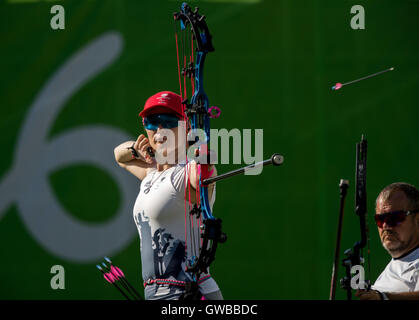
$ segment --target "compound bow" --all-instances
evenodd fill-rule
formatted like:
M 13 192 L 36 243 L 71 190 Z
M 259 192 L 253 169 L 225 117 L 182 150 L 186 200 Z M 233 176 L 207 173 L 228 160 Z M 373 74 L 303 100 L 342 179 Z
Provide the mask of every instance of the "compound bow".
M 355 243 L 353 247 L 346 250 L 344 253 L 346 257 L 342 261 L 343 266 L 345 267 L 346 273 L 345 277 L 340 280 L 342 288 L 347 291 L 347 300 L 352 300 L 352 288 L 351 283 L 353 268 L 355 266 L 364 266 L 365 262 L 363 254 L 363 249 L 367 246 L 368 242 L 367 208 L 366 178 L 367 160 L 367 142 L 362 135 L 361 142 L 357 143 L 356 148 L 356 176 L 355 205 L 355 213 L 358 215 L 360 224 L 360 231 L 361 239 Z M 358 283 L 359 288 L 370 289 L 370 281 L 366 281 L 362 283 L 364 277 L 360 277 L 360 283 Z M 368 258 L 368 266 L 370 262 Z M 368 249 L 368 255 L 369 253 L 369 247 Z
M 190 240 L 191 253 L 187 259 L 187 270 L 192 276 L 193 281 L 186 284 L 186 289 L 183 299 L 200 299 L 198 283 L 200 278 L 203 273 L 209 274 L 208 268 L 215 258 L 215 253 L 219 243 L 225 242 L 227 238 L 226 234 L 221 231 L 221 219 L 215 218 L 212 214 L 208 191 L 208 185 L 220 180 L 228 178 L 258 168 L 269 165 L 280 166 L 283 162 L 285 157 L 276 153 L 269 159 L 213 177 L 209 169 L 211 158 L 208 149 L 210 138 L 210 118 L 218 118 L 220 110 L 217 106 L 209 107 L 209 102 L 203 87 L 203 76 L 204 64 L 207 53 L 213 52 L 212 38 L 205 20 L 205 16 L 199 14 L 199 8 L 192 9 L 184 2 L 180 11 L 174 14 L 175 22 L 179 24 L 182 35 L 179 40 L 176 31 L 176 40 L 180 93 L 184 107 L 184 115 L 187 125 L 187 140 L 190 145 L 195 144 L 199 151 L 200 158 L 196 158 L 198 171 L 196 194 L 197 203 L 192 205 L 189 197 L 189 215 L 186 209 L 186 196 L 188 190 L 190 196 L 190 180 L 185 186 L 185 247 L 187 247 L 188 231 L 186 220 L 189 220 Z M 196 245 L 194 227 L 198 227 L 201 240 L 199 245 Z M 179 41 L 183 54 L 179 56 Z M 193 93 L 189 99 L 188 92 Z
M 203 180 L 211 175 L 209 171 L 209 160 L 208 146 L 210 139 L 210 118 L 216 117 L 211 111 L 216 107 L 209 107 L 209 101 L 203 86 L 203 78 L 204 64 L 207 53 L 213 52 L 212 38 L 205 20 L 205 16 L 199 14 L 199 9 L 192 10 L 187 3 L 183 3 L 179 12 L 174 13 L 175 24 L 180 27 L 181 38 L 178 38 L 178 32 L 176 28 L 176 40 L 180 93 L 182 98 L 188 134 L 186 135 L 190 145 L 195 143 L 201 155 L 206 155 L 205 159 L 201 156 L 197 162 L 196 204 L 192 205 L 189 196 L 189 213 L 187 213 L 186 207 L 187 187 L 191 193 L 189 178 L 185 186 L 185 243 L 190 237 L 190 253 L 187 259 L 187 270 L 192 276 L 193 281 L 187 284 L 184 298 L 199 299 L 198 282 L 203 273 L 209 273 L 208 268 L 215 258 L 215 254 L 218 244 L 226 241 L 226 236 L 221 229 L 221 219 L 216 219 L 212 213 L 208 193 L 208 186 L 203 184 Z M 201 239 L 196 244 L 194 228 L 197 228 Z M 203 140 L 197 138 L 202 136 L 202 131 L 206 134 Z M 189 220 L 189 235 L 186 221 Z M 181 46 L 182 54 L 178 53 Z M 190 92 L 194 95 L 189 96 Z

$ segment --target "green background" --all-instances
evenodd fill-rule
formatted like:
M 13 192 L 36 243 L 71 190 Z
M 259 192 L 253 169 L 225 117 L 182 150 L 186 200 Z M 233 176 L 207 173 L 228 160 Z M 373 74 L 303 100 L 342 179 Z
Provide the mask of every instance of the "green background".
M 375 197 L 384 186 L 398 180 L 416 184 L 419 177 L 417 138 L 417 100 L 419 1 L 407 0 L 344 1 L 328 0 L 319 1 L 301 0 L 219 1 L 193 1 L 207 17 L 216 51 L 206 58 L 205 87 L 211 103 L 222 107 L 222 117 L 212 123 L 213 128 L 264 129 L 264 158 L 277 151 L 285 156 L 284 166 L 277 168 L 268 168 L 259 176 L 241 176 L 218 183 L 214 214 L 222 218 L 229 240 L 219 248 L 212 272 L 226 299 L 328 299 L 337 223 L 339 199 L 338 183 L 342 177 L 351 180 L 345 215 L 341 253 L 359 239 L 359 225 L 354 210 L 355 145 L 364 133 L 368 141 L 368 209 L 370 230 L 371 274 L 366 276 L 374 281 L 390 259 L 381 245 L 372 219 Z M 48 77 L 74 52 L 106 31 L 117 30 L 124 36 L 124 49 L 118 60 L 79 90 L 61 111 L 50 133 L 50 137 L 85 124 L 103 124 L 122 129 L 134 137 L 140 133 L 137 115 L 147 97 L 161 90 L 178 91 L 176 55 L 172 14 L 180 5 L 180 1 L 140 0 L 0 1 L 0 116 L 1 138 L 0 179 L 12 168 L 17 137 L 30 105 Z M 96 261 L 89 263 L 74 263 L 51 255 L 31 237 L 21 220 L 17 206 L 12 202 L 0 218 L 0 299 L 120 299 L 119 293 L 105 282 L 95 267 Z M 78 219 L 89 223 L 106 221 L 112 217 L 121 200 L 117 186 L 106 172 L 91 166 L 74 166 L 55 171 L 48 179 L 63 206 Z M 138 235 L 128 245 L 112 257 L 133 283 L 140 287 L 141 271 Z M 50 267 L 56 264 L 64 265 L 66 273 L 66 290 L 50 289 Z M 345 82 L 394 66 L 395 71 L 344 88 L 335 92 L 329 88 L 337 82 Z M 52 30 L 50 9 L 53 4 L 63 4 L 66 15 L 66 30 Z M 357 3 L 365 7 L 366 30 L 352 30 L 350 8 Z M 219 165 L 218 172 L 226 172 L 238 165 Z M 344 299 L 346 294 L 338 288 L 337 298 Z

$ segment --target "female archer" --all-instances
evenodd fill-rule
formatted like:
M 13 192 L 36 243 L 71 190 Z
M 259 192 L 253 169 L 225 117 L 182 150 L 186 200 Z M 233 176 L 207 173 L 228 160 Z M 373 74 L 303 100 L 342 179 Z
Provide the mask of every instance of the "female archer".
M 187 142 L 179 125 L 186 124 L 180 96 L 170 91 L 163 91 L 152 96 L 146 101 L 143 111 L 139 114 L 142 118 L 147 137 L 142 134 L 135 141 L 128 141 L 118 146 L 114 149 L 115 158 L 119 166 L 125 169 L 141 180 L 140 190 L 134 206 L 133 213 L 140 237 L 142 269 L 145 291 L 145 299 L 154 300 L 160 299 L 169 300 L 182 298 L 185 292 L 186 284 L 193 280 L 191 274 L 186 271 L 187 259 L 192 253 L 193 248 L 199 246 L 199 232 L 193 232 L 190 225 L 186 224 L 186 216 L 190 214 L 186 207 L 199 201 L 197 186 L 200 168 L 194 161 L 188 162 L 183 159 Z M 199 292 L 205 299 L 216 300 L 222 299 L 222 294 L 213 278 L 208 274 L 198 280 Z M 211 207 L 215 200 L 215 185 L 208 185 L 208 192 Z M 216 174 L 215 167 L 210 165 L 208 169 L 209 176 Z

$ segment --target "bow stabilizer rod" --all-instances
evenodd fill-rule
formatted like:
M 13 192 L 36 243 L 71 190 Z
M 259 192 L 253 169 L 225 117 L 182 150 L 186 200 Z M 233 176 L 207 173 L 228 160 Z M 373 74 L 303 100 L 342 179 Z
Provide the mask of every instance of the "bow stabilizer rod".
M 278 166 L 282 164 L 284 160 L 283 156 L 277 153 L 276 153 L 272 155 L 270 159 L 264 160 L 257 163 L 246 166 L 226 173 L 213 177 L 203 180 L 203 185 L 207 185 L 236 175 L 242 174 L 251 170 L 252 170 L 269 165 L 271 165 Z

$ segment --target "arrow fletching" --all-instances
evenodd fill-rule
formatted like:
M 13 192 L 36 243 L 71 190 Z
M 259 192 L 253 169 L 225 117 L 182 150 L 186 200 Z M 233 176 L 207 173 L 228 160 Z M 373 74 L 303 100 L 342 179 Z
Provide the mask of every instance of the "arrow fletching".
M 111 269 L 112 270 L 119 276 L 117 277 L 123 278 L 125 277 L 124 272 L 123 274 L 122 270 L 115 266 L 112 266 Z
M 115 277 L 111 274 L 110 273 L 106 273 L 105 272 L 104 277 L 106 280 L 107 281 L 112 284 L 116 281 Z

